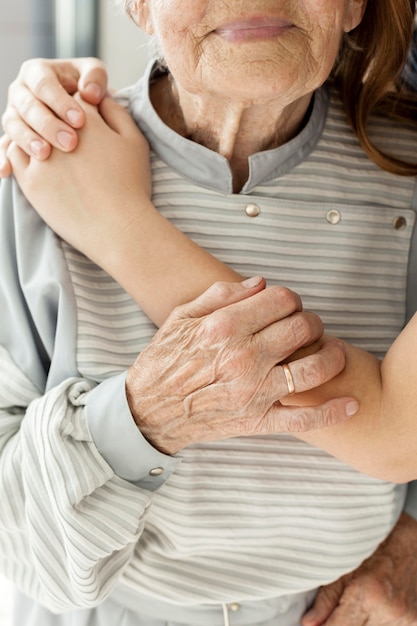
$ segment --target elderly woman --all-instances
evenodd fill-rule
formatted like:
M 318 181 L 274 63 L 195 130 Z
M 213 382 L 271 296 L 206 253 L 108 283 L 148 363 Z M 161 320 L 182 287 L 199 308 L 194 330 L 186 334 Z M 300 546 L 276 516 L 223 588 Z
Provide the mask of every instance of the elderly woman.
M 391 531 L 403 505 L 404 489 L 363 475 L 320 450 L 287 435 L 277 434 L 297 411 L 281 407 L 288 392 L 313 386 L 301 373 L 316 368 L 315 383 L 322 383 L 341 367 L 331 368 L 325 355 L 340 353 L 338 343 L 285 367 L 279 366 L 295 348 L 321 335 L 317 318 L 299 312 L 299 299 L 284 289 L 263 289 L 261 279 L 212 291 L 172 315 L 147 348 L 154 330 L 148 319 L 111 277 L 51 233 L 29 208 L 18 189 L 10 183 L 2 184 L 2 290 L 4 321 L 1 331 L 2 361 L 8 383 L 2 385 L 3 424 L 1 541 L 4 567 L 30 599 L 21 597 L 15 623 L 70 624 L 109 624 L 216 623 L 297 625 L 318 587 L 357 567 Z M 152 145 L 153 200 L 162 215 L 243 275 L 258 273 L 296 289 L 334 333 L 382 356 L 401 330 L 405 316 L 409 253 L 413 235 L 415 192 L 415 136 L 408 127 L 372 115 L 369 139 L 366 122 L 373 109 L 395 103 L 396 93 L 386 96 L 398 74 L 412 26 L 412 2 L 370 4 L 353 0 L 293 3 L 259 2 L 248 10 L 242 2 L 158 0 L 130 4 L 130 11 L 140 25 L 157 35 L 166 65 L 152 65 L 142 82 L 127 93 L 130 109 Z M 101 142 L 103 122 L 90 111 L 81 144 L 50 193 L 54 201 L 96 201 L 94 181 L 83 172 L 91 192 L 87 199 L 77 185 L 77 158 L 92 162 L 101 174 L 108 166 L 112 179 L 101 179 L 100 200 L 119 196 L 138 208 L 135 177 L 144 170 L 134 151 L 138 145 L 120 132 L 114 143 L 120 152 L 111 164 Z M 353 463 L 350 442 L 360 442 L 361 422 L 347 424 L 302 436 L 324 447 L 346 448 L 338 455 Z M 335 88 L 320 88 L 335 64 L 343 33 L 353 32 L 344 42 L 334 74 L 346 104 L 358 97 L 359 113 L 348 107 L 360 144 L 348 125 Z M 365 397 L 375 360 L 367 357 L 349 376 L 366 381 L 354 394 Z M 112 221 L 115 243 L 139 225 L 133 210 L 127 222 Z M 91 256 L 101 262 L 103 244 L 101 226 Z M 27 190 L 36 207 L 43 187 L 32 183 Z M 413 108 L 404 100 L 402 118 L 411 120 Z M 117 275 L 119 260 L 110 258 L 107 269 Z M 398 46 L 395 56 L 382 40 L 385 30 L 392 46 Z M 149 271 L 158 278 L 158 262 L 149 260 Z M 18 172 L 23 157 L 10 151 Z M 125 173 L 126 161 L 133 162 L 131 179 Z M 170 229 L 157 231 L 164 245 Z M 372 163 L 364 150 L 388 171 Z

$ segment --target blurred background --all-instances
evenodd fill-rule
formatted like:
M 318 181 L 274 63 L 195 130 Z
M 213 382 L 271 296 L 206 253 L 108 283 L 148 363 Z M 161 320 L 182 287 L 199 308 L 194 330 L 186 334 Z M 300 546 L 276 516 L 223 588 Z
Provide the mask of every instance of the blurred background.
M 0 15 L 0 112 L 4 111 L 8 85 L 15 77 L 22 62 L 30 57 L 43 57 L 98 56 L 105 61 L 109 71 L 111 87 L 118 88 L 134 82 L 142 72 L 148 60 L 147 38 L 115 4 L 113 0 L 3 0 Z
M 107 64 L 111 87 L 119 88 L 136 81 L 144 69 L 148 61 L 147 38 L 111 0 L 2 0 L 0 15 L 0 114 L 5 110 L 8 85 L 16 76 L 22 62 L 26 59 L 34 57 L 45 57 L 98 56 Z M 13 591 L 12 586 L 0 576 L 0 626 L 10 626 Z

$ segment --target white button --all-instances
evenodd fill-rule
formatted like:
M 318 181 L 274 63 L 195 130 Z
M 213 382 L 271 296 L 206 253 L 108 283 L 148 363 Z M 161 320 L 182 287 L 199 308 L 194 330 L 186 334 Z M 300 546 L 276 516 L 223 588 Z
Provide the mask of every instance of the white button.
M 149 475 L 154 476 L 159 476 L 164 473 L 164 468 L 160 467 L 156 467 L 149 471 Z
M 261 211 L 260 207 L 258 205 L 254 204 L 248 204 L 245 209 L 245 211 L 248 217 L 255 217 L 259 215 Z
M 329 210 L 326 215 L 326 219 L 330 224 L 334 225 L 339 223 L 341 219 L 341 214 L 338 210 L 334 209 L 333 210 Z
M 230 611 L 235 612 L 239 611 L 240 607 L 241 606 L 237 603 L 233 603 L 229 605 L 229 607 Z

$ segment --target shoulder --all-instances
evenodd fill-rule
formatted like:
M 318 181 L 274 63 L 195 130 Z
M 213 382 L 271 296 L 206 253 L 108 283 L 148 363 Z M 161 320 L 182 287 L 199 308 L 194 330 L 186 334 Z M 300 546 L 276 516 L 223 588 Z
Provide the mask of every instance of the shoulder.
M 392 118 L 382 114 L 373 113 L 367 122 L 366 133 L 369 140 L 380 151 L 400 160 L 417 163 L 417 124 L 415 120 L 405 121 Z M 339 92 L 333 85 L 329 83 L 328 87 L 330 96 L 329 110 L 327 124 L 327 129 L 334 133 L 338 133 L 341 139 L 358 145 L 363 152 L 358 138 L 350 122 Z

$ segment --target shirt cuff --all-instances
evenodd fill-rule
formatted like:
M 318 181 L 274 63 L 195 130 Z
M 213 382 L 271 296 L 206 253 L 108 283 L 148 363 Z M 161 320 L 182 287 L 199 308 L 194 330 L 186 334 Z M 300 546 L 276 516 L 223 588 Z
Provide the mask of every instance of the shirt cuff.
M 135 484 L 140 487 L 151 491 L 155 490 L 164 483 L 180 462 L 179 458 L 166 455 L 155 449 L 143 436 L 134 421 L 126 398 L 125 387 L 126 372 L 108 379 L 101 383 L 88 394 L 86 405 L 87 422 L 96 447 L 117 475 Z

